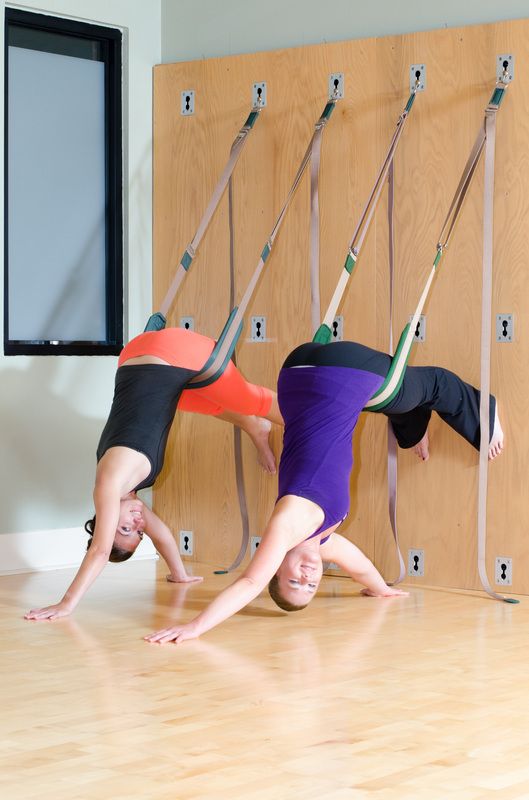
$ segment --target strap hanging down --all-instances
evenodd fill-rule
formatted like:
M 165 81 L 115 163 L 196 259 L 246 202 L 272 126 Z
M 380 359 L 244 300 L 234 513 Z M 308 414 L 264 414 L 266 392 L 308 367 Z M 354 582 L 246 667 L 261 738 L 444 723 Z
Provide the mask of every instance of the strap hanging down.
M 376 411 L 383 409 L 394 397 L 400 389 L 414 338 L 415 331 L 439 264 L 451 238 L 458 217 L 473 177 L 486 141 L 486 123 L 487 115 L 492 114 L 494 118 L 504 96 L 506 85 L 500 80 L 497 84 L 486 110 L 484 120 L 464 169 L 458 186 L 442 228 L 437 247 L 437 251 L 432 268 L 411 321 L 403 329 L 386 379 L 380 388 L 366 404 L 365 410 Z
M 235 471 L 238 501 L 241 519 L 242 533 L 240 548 L 238 553 L 231 565 L 225 569 L 214 570 L 214 574 L 226 574 L 236 569 L 242 561 L 247 551 L 250 535 L 249 519 L 244 477 L 242 449 L 242 436 L 241 429 L 234 425 L 233 432 Z M 229 307 L 233 307 L 235 296 L 235 241 L 233 221 L 233 182 L 230 177 L 228 188 L 228 212 L 230 247 L 230 290 Z M 233 360 L 236 365 L 236 356 L 234 352 Z
M 516 599 L 503 596 L 493 590 L 488 579 L 485 560 L 486 554 L 486 536 L 489 433 L 490 357 L 492 298 L 493 223 L 494 178 L 495 134 L 496 113 L 501 97 L 496 106 L 487 108 L 485 119 L 485 165 L 484 188 L 482 296 L 480 407 L 480 437 L 477 528 L 478 532 L 478 571 L 483 588 L 493 598 L 510 603 L 519 603 Z
M 342 273 L 324 318 L 314 336 L 313 341 L 325 344 L 332 340 L 332 324 L 346 288 L 350 276 L 359 257 L 362 246 L 378 204 L 379 199 L 391 165 L 406 122 L 414 102 L 418 86 L 418 80 L 404 108 L 398 119 L 397 125 L 384 160 L 362 215 L 358 223 L 349 247 Z
M 229 159 L 214 190 L 207 207 L 201 219 L 196 232 L 192 240 L 185 250 L 173 279 L 158 312 L 154 313 L 148 321 L 144 331 L 160 330 L 166 327 L 166 318 L 179 288 L 192 263 L 202 239 L 217 208 L 230 179 L 250 133 L 254 126 L 263 106 L 258 104 L 252 109 L 243 126 L 239 131 L 231 147 Z
M 398 463 L 397 454 L 397 440 L 390 421 L 388 418 L 387 423 L 387 440 L 388 450 L 387 469 L 388 491 L 388 512 L 399 565 L 399 576 L 389 585 L 396 585 L 404 579 L 406 570 L 398 539 L 397 512 Z M 388 178 L 388 230 L 389 252 L 389 305 L 390 309 L 389 318 L 389 354 L 393 356 L 393 318 L 394 296 L 394 265 L 395 261 L 394 252 L 394 162 L 390 166 Z
M 199 374 L 190 381 L 186 388 L 198 388 L 208 385 L 218 378 L 223 372 L 232 355 L 243 327 L 243 318 L 270 253 L 286 213 L 310 160 L 315 141 L 319 139 L 335 107 L 336 99 L 332 97 L 326 104 L 324 110 L 316 123 L 314 132 L 289 191 L 285 202 L 278 216 L 268 239 L 263 249 L 258 263 L 238 307 L 234 306 L 231 312 L 215 347 L 210 357 Z

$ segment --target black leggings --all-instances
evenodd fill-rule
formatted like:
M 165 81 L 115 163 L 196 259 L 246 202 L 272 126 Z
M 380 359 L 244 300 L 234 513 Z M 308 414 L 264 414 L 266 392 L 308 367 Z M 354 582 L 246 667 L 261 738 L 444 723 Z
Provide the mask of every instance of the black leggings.
M 443 420 L 474 447 L 479 450 L 480 440 L 480 429 L 479 416 L 480 392 L 448 370 L 437 367 L 407 367 L 400 390 L 390 403 L 382 409 L 371 413 L 384 413 L 390 420 L 400 448 L 411 448 L 421 440 L 426 432 L 432 411 L 436 411 Z M 287 368 L 298 366 L 341 366 L 364 370 L 386 377 L 391 363 L 391 357 L 387 354 L 354 342 L 342 341 L 323 345 L 312 342 L 301 345 L 288 356 L 283 366 Z M 493 432 L 496 402 L 491 394 L 489 408 L 489 442 Z

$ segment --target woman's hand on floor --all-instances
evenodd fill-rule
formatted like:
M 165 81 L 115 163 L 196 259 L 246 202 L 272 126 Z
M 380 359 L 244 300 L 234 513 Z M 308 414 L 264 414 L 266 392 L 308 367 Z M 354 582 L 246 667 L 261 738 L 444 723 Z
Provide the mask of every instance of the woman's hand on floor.
M 199 634 L 194 626 L 191 624 L 169 627 L 144 637 L 145 640 L 151 643 L 157 643 L 162 644 L 170 642 L 180 643 L 189 639 L 197 638 Z
M 387 586 L 385 590 L 377 591 L 373 591 L 366 588 L 361 591 L 362 595 L 370 597 L 386 597 L 405 596 L 409 596 L 409 592 L 399 589 L 393 587 Z
M 31 610 L 24 615 L 24 618 L 30 620 L 42 620 L 47 619 L 52 620 L 67 616 L 71 613 L 71 607 L 65 603 L 62 602 L 42 608 Z
M 175 576 L 169 573 L 166 577 L 167 582 L 182 583 L 190 583 L 201 582 L 205 579 L 201 576 L 197 576 L 184 574 L 184 576 Z

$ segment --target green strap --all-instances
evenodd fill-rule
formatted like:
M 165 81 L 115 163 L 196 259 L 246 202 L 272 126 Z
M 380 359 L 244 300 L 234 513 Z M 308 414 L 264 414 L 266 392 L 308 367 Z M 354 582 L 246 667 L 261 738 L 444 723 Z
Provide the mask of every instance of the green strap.
M 376 400 L 377 396 L 381 395 L 387 386 L 392 380 L 398 365 L 399 359 L 404 347 L 406 337 L 410 328 L 409 322 L 403 330 L 399 339 L 396 351 L 392 359 L 390 368 L 386 377 L 382 385 L 372 397 L 371 400 Z M 374 405 L 370 405 L 367 410 L 372 411 L 379 411 L 389 404 L 400 390 L 404 377 L 411 350 L 410 346 L 400 369 L 400 373 L 397 384 L 389 396 L 379 403 Z
M 156 312 L 151 315 L 144 329 L 144 332 L 152 331 L 156 331 L 163 330 L 166 326 L 167 321 L 164 315 L 160 312 Z
M 332 332 L 330 328 L 324 323 L 322 323 L 316 332 L 314 336 L 312 341 L 316 343 L 324 344 L 328 344 L 332 339 Z

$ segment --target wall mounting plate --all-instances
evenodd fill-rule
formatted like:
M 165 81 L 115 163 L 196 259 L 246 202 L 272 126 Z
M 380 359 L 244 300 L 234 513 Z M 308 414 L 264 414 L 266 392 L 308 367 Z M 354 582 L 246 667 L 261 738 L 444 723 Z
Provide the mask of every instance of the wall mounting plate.
M 423 64 L 412 64 L 410 67 L 410 92 L 414 91 L 419 92 L 425 91 L 426 87 L 426 66 Z M 418 86 L 415 85 L 418 80 Z
M 413 577 L 424 577 L 424 549 L 410 549 L 408 552 L 408 576 Z
M 262 316 L 251 316 L 251 333 L 250 338 L 252 342 L 261 342 L 266 340 L 266 317 Z
M 414 335 L 414 342 L 426 342 L 426 316 L 422 314 L 419 318 Z M 409 316 L 409 322 L 411 323 L 413 316 Z
M 344 319 L 342 315 L 337 315 L 334 320 L 332 324 L 332 341 L 343 341 L 343 327 Z
M 514 340 L 514 314 L 496 314 L 496 342 L 501 343 L 512 343 Z
M 189 330 L 194 331 L 194 318 L 191 316 L 184 316 L 180 318 L 179 327 Z
M 254 107 L 265 107 L 267 104 L 267 87 L 266 82 L 255 82 L 252 87 L 252 103 Z
M 195 110 L 195 94 L 194 90 L 184 90 L 181 94 L 181 114 L 185 116 L 189 116 L 194 114 Z
M 512 586 L 512 559 L 508 557 L 496 557 L 495 562 L 495 585 Z
M 333 73 L 329 76 L 328 87 L 328 95 L 329 99 L 342 99 L 344 96 L 344 73 L 338 72 L 340 73 Z
M 514 78 L 514 55 L 510 54 L 504 54 L 502 55 L 498 55 L 496 61 L 496 76 L 498 80 L 501 80 L 505 83 L 510 83 Z

